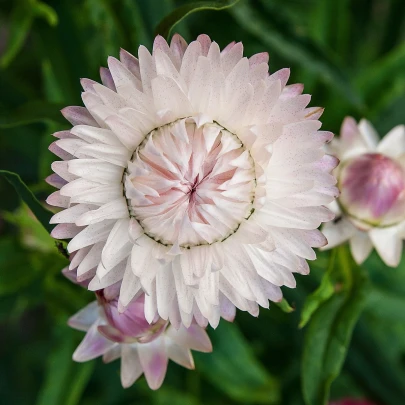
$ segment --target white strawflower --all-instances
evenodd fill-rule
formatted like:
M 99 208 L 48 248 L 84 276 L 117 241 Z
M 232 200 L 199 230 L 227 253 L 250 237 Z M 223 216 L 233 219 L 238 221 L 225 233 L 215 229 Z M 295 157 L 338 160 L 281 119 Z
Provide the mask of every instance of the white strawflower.
M 295 287 L 294 272 L 308 274 L 306 259 L 316 259 L 312 247 L 324 246 L 326 239 L 316 228 L 322 223 L 333 219 L 333 214 L 323 205 L 330 203 L 338 193 L 331 172 L 337 164 L 337 159 L 324 153 L 323 146 L 334 135 L 319 130 L 322 108 L 307 108 L 311 96 L 302 94 L 303 86 L 299 84 L 286 86 L 290 70 L 284 69 L 269 75 L 267 52 L 244 58 L 242 43 L 232 43 L 222 50 L 204 34 L 188 45 L 179 35 L 174 35 L 170 47 L 160 35 L 155 39 L 152 56 L 144 46 L 139 47 L 138 59 L 121 50 L 120 61 L 110 56 L 107 68 L 101 71 L 103 85 L 83 78 L 83 100 L 86 107 L 68 107 L 62 111 L 74 128 L 54 134 L 59 138 L 50 148 L 64 160 L 54 163 L 50 182 L 61 189 L 48 198 L 48 203 L 65 209 L 53 217 L 52 223 L 59 223 L 51 234 L 58 239 L 72 238 L 67 250 L 77 253 L 75 257 L 79 279 L 92 278 L 88 288 L 97 291 L 122 280 L 119 303 L 121 311 L 141 292 L 145 292 L 145 317 L 151 323 L 157 314 L 175 325 L 181 323 L 188 327 L 194 318 L 201 326 L 218 324 L 222 308 L 235 306 L 257 316 L 259 306 L 268 307 L 268 300 L 279 301 L 283 297 L 279 286 Z
M 82 362 L 103 356 L 103 361 L 107 363 L 121 357 L 121 381 L 124 388 L 131 386 L 143 373 L 148 384 L 151 389 L 158 389 L 161 385 L 166 374 L 169 359 L 189 369 L 194 369 L 194 363 L 191 350 L 203 352 L 212 352 L 212 346 L 209 338 L 204 329 L 194 323 L 188 328 L 181 326 L 178 330 L 157 316 L 150 325 L 146 320 L 144 314 L 144 294 L 133 301 L 123 313 L 119 313 L 117 299 L 108 297 L 108 292 L 100 289 L 97 293 L 97 300 L 89 304 L 68 320 L 69 325 L 76 329 L 86 331 L 86 335 L 72 356 L 75 361 Z
M 357 263 L 361 264 L 368 256 L 374 246 L 381 257 L 386 264 L 394 267 L 398 265 L 401 257 L 402 249 L 402 241 L 405 237 L 405 171 L 404 167 L 405 139 L 405 129 L 403 125 L 395 127 L 380 141 L 377 132 L 367 120 L 361 120 L 358 125 L 353 118 L 347 117 L 343 122 L 339 139 L 334 139 L 329 147 L 330 151 L 340 159 L 341 163 L 336 172 L 341 193 L 339 199 L 331 204 L 330 208 L 336 213 L 336 220 L 324 225 L 323 231 L 329 242 L 325 248 L 331 248 L 349 240 L 352 254 Z

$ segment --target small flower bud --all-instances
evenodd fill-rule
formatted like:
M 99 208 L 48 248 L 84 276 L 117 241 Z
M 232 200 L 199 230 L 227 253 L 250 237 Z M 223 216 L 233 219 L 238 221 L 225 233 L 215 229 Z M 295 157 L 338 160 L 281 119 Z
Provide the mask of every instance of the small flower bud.
M 146 343 L 155 339 L 161 335 L 167 326 L 168 322 L 157 316 L 151 324 L 145 319 L 144 310 L 144 295 L 135 300 L 126 308 L 124 312 L 120 313 L 118 309 L 118 298 L 107 300 L 102 290 L 97 292 L 98 301 L 104 312 L 108 325 L 99 326 L 99 332 L 111 340 L 119 342 L 135 342 Z
M 339 179 L 339 183 L 341 191 L 340 199 L 340 203 L 344 211 L 355 219 L 371 226 L 384 225 L 391 224 L 397 222 L 404 216 L 405 190 L 405 173 L 403 168 L 396 162 L 390 158 L 378 153 L 369 153 L 353 158 L 343 165 Z

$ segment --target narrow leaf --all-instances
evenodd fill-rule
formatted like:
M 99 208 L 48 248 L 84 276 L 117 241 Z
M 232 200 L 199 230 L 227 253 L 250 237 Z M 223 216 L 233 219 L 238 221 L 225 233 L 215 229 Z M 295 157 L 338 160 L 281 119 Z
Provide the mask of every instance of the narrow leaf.
M 173 28 L 181 21 L 189 15 L 195 12 L 205 10 L 222 10 L 231 7 L 236 4 L 239 0 L 212 0 L 208 1 L 201 1 L 191 2 L 177 8 L 160 22 L 155 31 L 155 35 L 161 35 L 165 38 L 168 39 L 170 35 Z
M 4 170 L 0 170 L 0 174 L 14 187 L 16 191 L 22 199 L 28 206 L 36 217 L 47 231 L 50 233 L 53 227 L 49 223 L 50 219 L 53 214 L 45 208 L 44 208 L 18 174 L 8 171 Z
M 320 286 L 312 294 L 308 296 L 306 300 L 301 314 L 301 318 L 300 322 L 299 327 L 302 328 L 306 325 L 311 318 L 314 312 L 318 309 L 321 304 L 329 299 L 333 294 L 335 289 L 332 278 L 332 274 L 334 270 L 336 255 L 336 250 L 332 250 L 330 258 L 330 262 L 327 270 L 323 277 Z
M 52 26 L 56 26 L 58 19 L 56 12 L 47 4 L 39 1 L 34 0 L 32 1 L 20 0 L 17 1 L 11 16 L 11 25 L 8 42 L 5 50 L 0 60 L 0 67 L 4 68 L 8 66 L 16 56 L 23 46 L 26 38 L 30 31 L 33 22 L 36 17 L 43 18 Z
M 15 127 L 25 125 L 36 122 L 58 122 L 62 124 L 66 127 L 67 122 L 59 111 L 66 105 L 55 104 L 41 101 L 31 101 L 8 113 L 4 113 L 0 115 L 0 129 Z
M 281 302 L 276 303 L 276 304 L 282 311 L 286 313 L 290 313 L 294 311 L 295 309 L 293 306 L 292 307 L 284 297 Z
M 321 304 L 313 315 L 306 332 L 302 360 L 302 385 L 304 399 L 307 405 L 326 405 L 331 384 L 340 372 L 346 356 L 353 329 L 366 303 L 369 285 L 364 271 L 356 265 L 350 257 L 346 246 L 339 247 L 339 255 L 338 262 L 344 282 L 342 290 L 332 296 L 326 301 Z

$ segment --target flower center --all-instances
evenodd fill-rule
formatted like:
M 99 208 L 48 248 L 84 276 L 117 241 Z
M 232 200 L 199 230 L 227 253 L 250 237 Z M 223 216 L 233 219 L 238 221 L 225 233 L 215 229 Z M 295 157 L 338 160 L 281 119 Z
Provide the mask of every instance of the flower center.
M 125 192 L 131 216 L 137 219 L 147 235 L 162 244 L 188 247 L 222 241 L 236 231 L 244 218 L 248 218 L 251 213 L 256 182 L 254 164 L 250 155 L 236 135 L 217 124 L 209 123 L 198 127 L 193 119 L 188 118 L 158 128 L 149 133 L 135 151 L 125 175 Z
M 405 199 L 405 174 L 404 170 L 397 162 L 386 156 L 376 153 L 369 153 L 349 160 L 343 167 L 339 178 L 339 182 L 341 190 L 340 202 L 344 210 L 358 220 L 363 221 L 367 224 L 375 226 L 387 226 L 397 222 L 404 217 Z

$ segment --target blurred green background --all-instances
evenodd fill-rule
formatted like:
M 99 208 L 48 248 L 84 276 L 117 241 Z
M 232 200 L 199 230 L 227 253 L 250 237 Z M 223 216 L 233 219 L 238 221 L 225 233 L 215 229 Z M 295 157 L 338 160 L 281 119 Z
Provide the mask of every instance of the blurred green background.
M 214 344 L 214 354 L 195 354 L 196 371 L 190 372 L 171 363 L 163 387 L 157 392 L 150 391 L 143 379 L 127 390 L 120 388 L 119 361 L 105 366 L 100 360 L 82 364 L 72 363 L 71 354 L 84 334 L 67 328 L 66 319 L 93 298 L 92 294 L 73 285 L 59 273 L 68 261 L 57 250 L 54 242 L 31 214 L 7 181 L 0 176 L 0 404 L 68 405 L 147 404 L 159 405 L 238 404 L 322 405 L 327 402 L 331 383 L 330 398 L 367 397 L 382 405 L 405 405 L 405 260 L 395 269 L 387 268 L 375 254 L 360 268 L 353 264 L 345 247 L 319 255 L 319 259 L 311 264 L 311 276 L 298 277 L 296 290 L 285 289 L 285 296 L 292 307 L 272 305 L 270 311 L 262 310 L 258 319 L 239 311 L 234 325 L 223 321 L 216 331 L 208 330 Z M 271 72 L 283 67 L 291 67 L 291 83 L 304 82 L 306 92 L 313 95 L 311 105 L 327 107 L 322 119 L 324 129 L 337 133 L 345 115 L 370 119 L 382 135 L 395 125 L 405 124 L 405 0 L 293 0 L 189 1 L 161 0 L 1 0 L 0 7 L 0 168 L 17 172 L 41 201 L 53 190 L 42 180 L 51 173 L 50 165 L 54 158 L 48 149 L 54 131 L 69 128 L 58 111 L 66 105 L 81 105 L 79 79 L 85 77 L 97 80 L 99 66 L 105 66 L 108 55 L 118 56 L 120 46 L 136 55 L 139 44 L 151 47 L 156 27 L 169 14 L 175 20 L 195 7 L 200 7 L 173 28 L 190 41 L 205 32 L 222 47 L 234 40 L 243 42 L 246 55 L 269 51 Z M 164 20 L 158 32 L 167 32 L 168 20 Z M 233 7 L 215 11 L 206 7 L 219 8 L 236 3 Z

